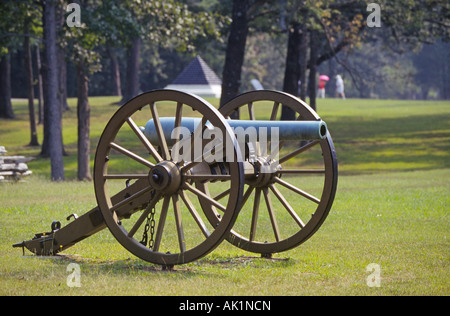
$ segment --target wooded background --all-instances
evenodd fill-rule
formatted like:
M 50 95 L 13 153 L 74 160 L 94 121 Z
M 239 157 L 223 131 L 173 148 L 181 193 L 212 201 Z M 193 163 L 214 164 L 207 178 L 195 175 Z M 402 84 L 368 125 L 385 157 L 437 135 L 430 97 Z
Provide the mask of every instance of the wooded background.
M 50 158 L 53 180 L 64 180 L 62 128 L 61 123 L 62 112 L 69 110 L 67 97 L 76 97 L 78 118 L 78 179 L 90 179 L 89 162 L 89 96 L 111 95 L 122 96 L 122 104 L 142 91 L 163 88 L 177 77 L 194 56 L 200 55 L 223 80 L 221 104 L 240 93 L 252 89 L 250 79 L 258 79 L 266 89 L 275 89 L 298 95 L 316 109 L 317 79 L 320 73 L 328 75 L 331 79 L 327 86 L 327 97 L 334 97 L 334 76 L 340 74 L 344 79 L 347 97 L 369 98 L 450 99 L 450 2 L 443 0 L 424 0 L 376 1 L 380 6 L 381 27 L 368 27 L 367 20 L 372 12 L 367 10 L 368 1 L 248 0 L 175 0 L 154 1 L 134 0 L 90 0 L 72 1 L 50 0 L 1 0 L 0 5 L 0 119 L 11 119 L 15 117 L 11 98 L 29 98 L 31 146 L 42 146 L 41 156 Z M 69 27 L 66 22 L 71 11 L 65 11 L 69 3 L 79 3 L 81 11 L 81 27 Z M 36 124 L 44 124 L 44 139 L 41 145 L 37 139 Z M 293 114 L 283 110 L 283 119 L 290 119 Z

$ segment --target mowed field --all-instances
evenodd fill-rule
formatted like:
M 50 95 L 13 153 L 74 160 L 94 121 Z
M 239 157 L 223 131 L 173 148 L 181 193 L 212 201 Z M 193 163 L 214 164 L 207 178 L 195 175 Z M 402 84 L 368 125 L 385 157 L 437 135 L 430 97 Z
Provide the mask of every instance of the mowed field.
M 53 220 L 60 220 L 64 226 L 66 216 L 72 213 L 83 214 L 96 205 L 93 183 L 76 181 L 76 100 L 70 98 L 71 111 L 64 113 L 63 134 L 65 148 L 69 155 L 64 158 L 67 181 L 55 184 L 49 180 L 50 164 L 48 159 L 38 159 L 28 164 L 33 173 L 25 182 L 0 184 L 0 295 L 219 295 L 230 296 L 253 295 L 450 295 L 449 273 L 450 247 L 449 237 L 450 173 L 450 102 L 436 101 L 361 100 L 318 100 L 318 114 L 326 121 L 335 145 L 339 163 L 339 176 L 337 193 L 331 212 L 321 228 L 307 241 L 297 248 L 274 255 L 273 259 L 263 259 L 224 242 L 210 254 L 199 261 L 176 267 L 174 271 L 166 272 L 133 256 L 117 242 L 107 229 L 83 241 L 64 252 L 65 256 L 60 258 L 39 258 L 12 248 L 12 244 L 32 238 L 36 233 L 48 231 Z M 10 155 L 38 156 L 39 148 L 26 147 L 29 140 L 27 101 L 15 99 L 14 107 L 18 120 L 0 120 L 0 146 L 5 146 Z M 111 105 L 118 98 L 92 97 L 91 104 L 92 165 L 96 145 L 104 127 L 118 107 Z M 68 267 L 72 262 L 80 265 L 80 287 L 67 286 Z M 42 127 L 38 127 L 39 138 L 42 143 Z

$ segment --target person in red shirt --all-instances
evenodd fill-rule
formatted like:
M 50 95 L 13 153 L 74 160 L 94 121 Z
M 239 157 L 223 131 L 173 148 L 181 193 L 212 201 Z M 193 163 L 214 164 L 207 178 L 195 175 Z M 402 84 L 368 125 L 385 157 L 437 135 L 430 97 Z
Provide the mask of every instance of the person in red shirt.
M 326 81 L 323 80 L 319 80 L 318 90 L 318 94 L 317 97 L 320 98 L 325 98 L 325 89 Z

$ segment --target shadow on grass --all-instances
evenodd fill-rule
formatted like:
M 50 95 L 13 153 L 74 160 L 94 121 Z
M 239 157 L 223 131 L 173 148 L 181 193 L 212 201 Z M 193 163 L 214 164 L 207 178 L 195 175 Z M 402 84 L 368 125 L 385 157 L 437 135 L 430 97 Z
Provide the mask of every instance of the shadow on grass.
M 295 260 L 291 258 L 265 258 L 249 256 L 220 256 L 206 257 L 194 262 L 182 265 L 178 265 L 173 267 L 165 267 L 153 264 L 137 259 L 112 260 L 87 258 L 76 255 L 71 255 L 59 254 L 54 257 L 40 257 L 45 260 L 50 260 L 53 264 L 65 266 L 71 263 L 76 263 L 95 271 L 102 273 L 111 273 L 129 275 L 139 273 L 163 273 L 161 274 L 171 273 L 180 274 L 184 276 L 188 276 L 209 275 L 218 269 L 221 270 L 237 270 L 250 268 L 257 269 L 264 269 L 287 268 L 296 264 Z

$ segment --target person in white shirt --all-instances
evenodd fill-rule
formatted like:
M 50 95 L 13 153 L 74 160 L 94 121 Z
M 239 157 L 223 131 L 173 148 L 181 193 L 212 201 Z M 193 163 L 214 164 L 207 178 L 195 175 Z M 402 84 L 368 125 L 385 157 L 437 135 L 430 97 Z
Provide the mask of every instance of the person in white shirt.
M 344 87 L 344 83 L 342 77 L 340 75 L 336 75 L 336 98 L 341 97 L 343 98 L 341 99 L 345 99 Z

